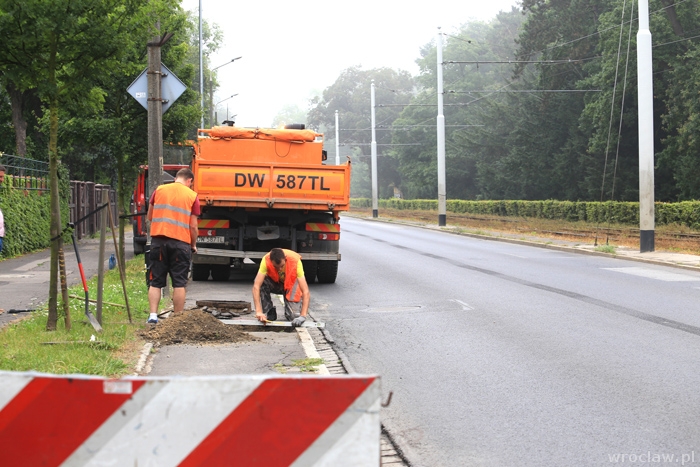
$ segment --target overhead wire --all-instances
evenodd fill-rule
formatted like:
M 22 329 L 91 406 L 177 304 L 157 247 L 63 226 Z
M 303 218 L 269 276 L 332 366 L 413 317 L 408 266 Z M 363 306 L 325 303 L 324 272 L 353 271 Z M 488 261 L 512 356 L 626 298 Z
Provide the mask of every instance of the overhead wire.
M 621 25 L 619 35 L 617 55 L 612 94 L 610 115 L 608 132 L 604 160 L 600 199 L 601 205 L 604 198 L 604 190 L 606 181 L 608 158 L 613 119 L 614 117 L 614 109 L 618 76 L 621 46 L 624 21 L 624 17 L 626 5 L 626 0 L 623 0 L 623 7 L 621 15 Z M 599 221 L 596 222 L 596 231 L 594 241 L 594 246 L 597 246 L 598 242 L 598 235 Z M 606 245 L 609 239 L 606 236 Z
M 625 70 L 623 81 L 623 87 L 620 111 L 620 115 L 618 133 L 616 153 L 614 168 L 613 179 L 611 194 L 611 200 L 614 200 L 615 187 L 616 183 L 616 175 L 618 164 L 621 137 L 624 111 L 624 106 L 626 94 L 626 88 L 630 55 L 631 39 L 632 28 L 630 24 L 628 35 L 628 42 L 627 46 Z M 632 0 L 632 5 L 631 10 L 634 11 L 634 0 Z

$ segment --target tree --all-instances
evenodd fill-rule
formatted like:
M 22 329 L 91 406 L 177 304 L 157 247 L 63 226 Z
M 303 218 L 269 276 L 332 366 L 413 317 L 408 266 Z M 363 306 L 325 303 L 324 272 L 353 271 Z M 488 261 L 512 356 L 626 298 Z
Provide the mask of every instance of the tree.
M 272 124 L 275 128 L 286 124 L 299 123 L 305 124 L 307 119 L 306 111 L 295 104 L 284 106 L 277 114 L 274 118 Z
M 114 67 L 124 52 L 123 45 L 132 31 L 144 25 L 149 3 L 145 0 L 0 0 L 0 29 L 6 34 L 0 57 L 4 76 L 21 85 L 21 89 L 36 89 L 44 107 L 48 109 L 49 131 L 49 163 L 52 222 L 50 235 L 57 240 L 52 243 L 50 277 L 48 330 L 56 330 L 57 316 L 57 286 L 59 253 L 62 249 L 62 227 L 59 204 L 58 181 L 58 167 L 60 163 L 58 151 L 59 114 L 62 108 L 95 108 L 104 100 L 104 92 L 92 85 L 94 77 Z M 152 3 L 151 8 L 161 5 Z
M 391 152 L 391 126 L 401 111 L 401 104 L 408 104 L 415 83 L 408 72 L 384 68 L 364 70 L 359 67 L 352 67 L 343 71 L 334 84 L 324 90 L 322 96 L 312 99 L 307 121 L 309 126 L 318 129 L 335 129 L 335 111 L 339 111 L 339 138 L 342 146 L 357 149 L 358 159 L 355 169 L 360 171 L 359 164 L 366 163 L 371 151 L 371 80 L 375 81 L 375 105 L 376 130 L 378 149 L 378 182 L 381 196 L 389 196 L 393 193 L 392 184 L 398 186 L 400 182 L 394 158 L 387 157 Z M 327 141 L 334 143 L 334 138 Z

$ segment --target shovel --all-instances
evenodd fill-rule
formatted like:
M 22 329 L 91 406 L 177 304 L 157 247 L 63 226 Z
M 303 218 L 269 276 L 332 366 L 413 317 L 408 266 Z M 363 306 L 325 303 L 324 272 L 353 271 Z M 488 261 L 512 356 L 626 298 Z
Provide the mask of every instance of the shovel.
M 73 245 L 75 251 L 82 282 L 85 294 L 85 314 L 88 319 L 93 327 L 97 332 L 102 332 L 102 328 L 100 324 L 92 313 L 89 309 L 89 296 L 87 284 L 83 267 L 80 257 L 74 230 L 71 233 Z M 69 227 L 74 227 L 74 224 L 69 224 Z M 100 267 L 104 267 L 101 264 Z

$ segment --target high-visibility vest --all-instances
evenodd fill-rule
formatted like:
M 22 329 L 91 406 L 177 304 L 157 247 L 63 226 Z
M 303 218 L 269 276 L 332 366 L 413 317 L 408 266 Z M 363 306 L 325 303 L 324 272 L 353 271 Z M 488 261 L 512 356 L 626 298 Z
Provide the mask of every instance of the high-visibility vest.
M 284 285 L 285 295 L 288 301 L 293 302 L 300 302 L 302 295 L 301 288 L 299 287 L 297 275 L 297 269 L 301 256 L 297 253 L 291 250 L 283 249 L 286 261 L 285 268 L 285 278 Z M 279 275 L 277 270 L 270 258 L 270 254 L 268 253 L 263 257 L 266 262 L 268 276 L 275 282 L 279 282 Z
M 190 222 L 192 208 L 197 197 L 195 192 L 181 183 L 175 182 L 166 185 L 162 185 L 158 187 L 155 193 L 153 209 L 153 214 L 151 222 L 151 236 L 163 236 L 182 241 L 191 245 Z

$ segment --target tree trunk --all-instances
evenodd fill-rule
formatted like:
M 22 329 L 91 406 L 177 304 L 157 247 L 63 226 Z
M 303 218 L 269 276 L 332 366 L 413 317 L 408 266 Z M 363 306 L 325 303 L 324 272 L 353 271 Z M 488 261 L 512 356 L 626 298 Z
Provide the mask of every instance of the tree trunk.
M 15 130 L 16 148 L 16 155 L 22 157 L 26 157 L 27 122 L 24 117 L 24 94 L 16 88 L 12 82 L 8 81 L 6 89 L 11 98 L 12 118 L 13 126 Z
M 60 236 L 61 228 L 60 197 L 58 179 L 58 155 L 57 150 L 58 128 L 58 112 L 59 106 L 56 75 L 57 37 L 53 36 L 52 40 L 48 66 L 49 80 L 47 84 L 53 88 L 49 99 L 49 121 L 50 125 L 49 140 L 49 166 L 51 223 L 50 232 L 51 238 L 59 237 L 51 243 L 50 271 L 47 330 L 52 331 L 56 330 L 58 318 L 57 307 L 58 261 L 60 251 L 64 245 Z
M 66 331 L 71 331 L 71 322 L 70 313 L 69 298 L 66 277 L 66 271 L 64 251 L 62 247 L 59 251 L 59 259 L 60 279 L 61 285 L 64 314 L 65 326 Z
M 51 225 L 50 232 L 51 238 L 59 237 L 51 243 L 50 277 L 49 304 L 47 326 L 47 330 L 52 331 L 56 329 L 58 319 L 57 308 L 57 295 L 59 251 L 62 250 L 63 244 L 62 238 L 59 235 L 61 231 L 60 195 L 58 181 L 58 159 L 57 150 L 58 116 L 58 100 L 55 96 L 50 99 L 49 114 L 50 123 L 49 152 L 50 201 L 51 217 Z
M 666 8 L 665 9 L 670 22 L 672 27 L 675 34 L 680 37 L 684 37 L 684 31 L 682 26 L 678 18 L 675 7 L 675 0 L 662 0 L 662 2 Z

